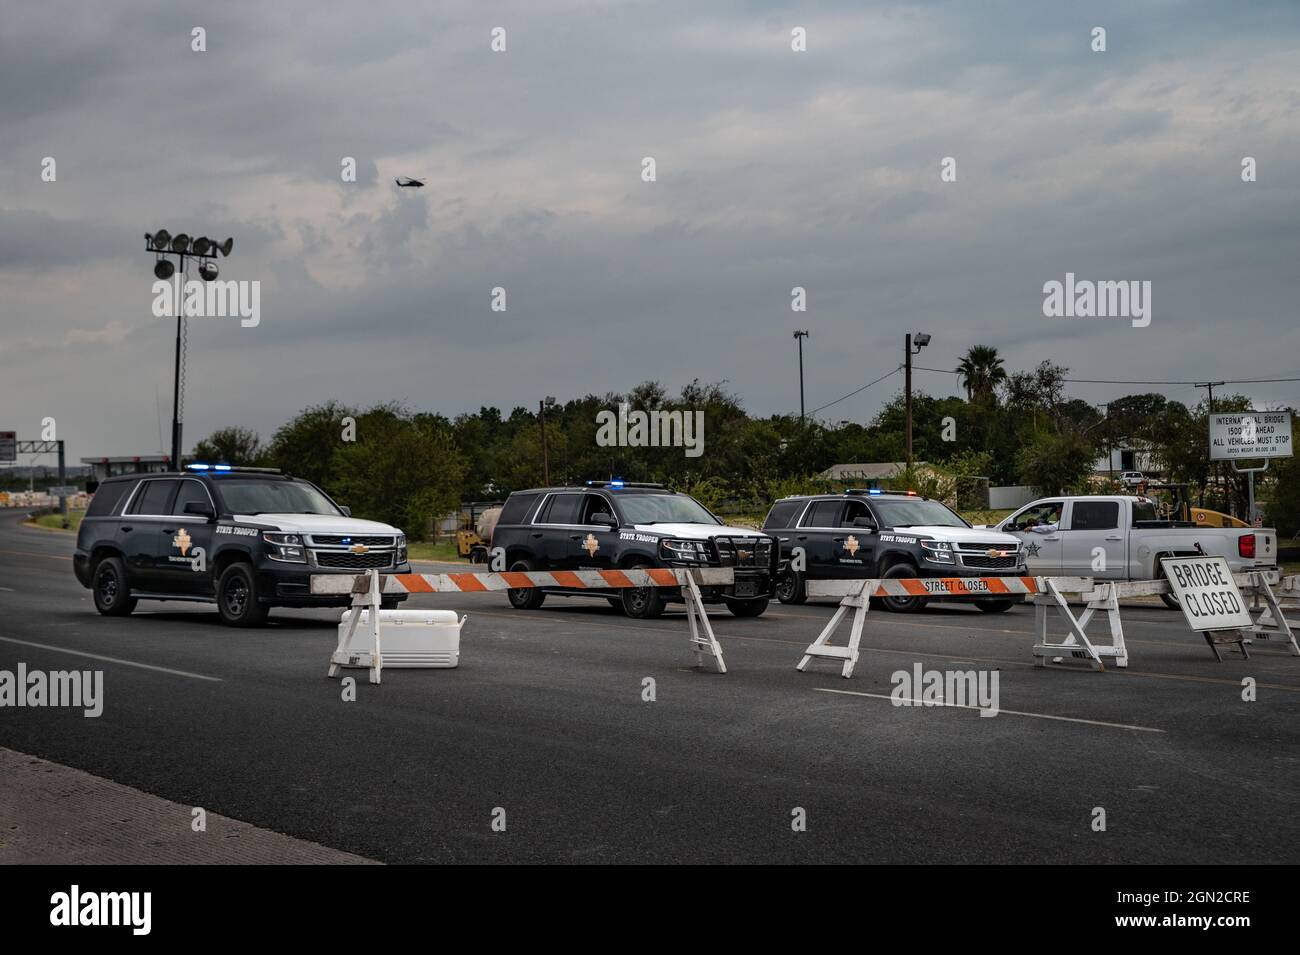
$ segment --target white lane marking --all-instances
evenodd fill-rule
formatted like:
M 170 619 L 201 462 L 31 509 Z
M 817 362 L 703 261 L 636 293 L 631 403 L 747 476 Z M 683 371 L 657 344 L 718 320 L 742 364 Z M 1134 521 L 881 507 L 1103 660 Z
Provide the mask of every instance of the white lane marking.
M 9 592 L 18 592 L 14 588 L 4 587 L 0 587 L 0 591 Z
M 112 657 L 7 637 L 0 636 L 0 641 L 79 656 L 178 676 L 213 682 L 224 682 L 224 679 L 179 670 Z
M 1128 724 L 1123 724 L 1054 715 L 999 709 L 998 715 L 1005 714 L 1115 728 L 1119 728 L 1145 732 L 1166 733 L 1161 729 Z M 887 700 L 893 700 L 892 695 L 822 688 L 813 688 L 819 692 L 823 692 Z M 918 700 L 911 700 L 913 704 L 919 706 L 940 706 L 978 710 L 983 708 L 974 705 L 943 702 L 924 703 Z

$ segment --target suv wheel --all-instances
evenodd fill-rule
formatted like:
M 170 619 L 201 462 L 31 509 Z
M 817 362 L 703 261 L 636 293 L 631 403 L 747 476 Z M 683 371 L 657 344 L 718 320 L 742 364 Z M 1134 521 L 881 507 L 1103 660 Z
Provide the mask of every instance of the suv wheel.
M 96 565 L 92 579 L 92 590 L 95 606 L 99 613 L 106 616 L 128 616 L 136 607 L 137 599 L 130 596 L 123 560 L 117 557 L 106 557 Z
M 734 600 L 727 601 L 727 607 L 734 616 L 745 618 L 758 617 L 765 612 L 769 604 L 769 598 L 760 598 L 756 599 Z
M 264 625 L 270 609 L 258 601 L 256 580 L 251 564 L 237 561 L 228 566 L 219 577 L 216 590 L 218 612 L 224 625 L 238 627 L 254 627 Z
M 804 574 L 796 571 L 788 570 L 778 578 L 775 590 L 777 598 L 780 603 L 794 605 L 803 604 L 807 599 Z
M 621 590 L 620 596 L 623 611 L 628 617 L 638 619 L 652 619 L 662 615 L 667 605 L 667 600 L 662 593 L 662 588 L 646 587 L 644 588 L 626 588 Z M 653 566 L 649 563 L 641 562 L 628 569 L 647 569 Z
M 923 597 L 903 597 L 887 596 L 882 598 L 882 602 L 885 609 L 896 613 L 911 613 L 918 612 L 926 606 L 928 600 Z M 881 576 L 885 579 L 914 579 L 918 577 L 917 568 L 909 563 L 900 563 L 892 566 Z
M 532 610 L 540 608 L 544 602 L 546 595 L 544 591 L 539 588 L 518 588 L 508 590 L 507 593 L 510 604 L 516 609 L 525 610 Z M 513 572 L 526 572 L 531 569 L 526 562 L 517 562 L 509 569 Z
M 990 599 L 988 600 L 979 600 L 975 601 L 976 607 L 981 611 L 987 613 L 1003 613 L 1010 610 L 1014 604 L 1012 600 L 998 600 Z
M 1160 597 L 1165 606 L 1172 610 L 1182 610 L 1181 605 L 1177 596 L 1171 593 L 1161 593 Z

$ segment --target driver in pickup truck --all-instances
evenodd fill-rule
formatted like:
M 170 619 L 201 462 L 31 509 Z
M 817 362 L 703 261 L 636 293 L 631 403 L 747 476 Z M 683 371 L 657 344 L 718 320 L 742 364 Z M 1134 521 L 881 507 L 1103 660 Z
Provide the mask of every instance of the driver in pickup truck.
M 1046 534 L 1051 534 L 1059 530 L 1062 509 L 1060 505 L 1056 505 L 1039 517 L 1031 517 L 1027 520 L 1025 529 L 1033 533 Z

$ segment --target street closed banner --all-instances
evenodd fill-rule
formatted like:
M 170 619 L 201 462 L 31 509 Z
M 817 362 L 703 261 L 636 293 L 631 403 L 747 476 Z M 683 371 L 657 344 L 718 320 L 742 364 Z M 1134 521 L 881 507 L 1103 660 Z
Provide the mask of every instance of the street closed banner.
M 1253 623 L 1225 557 L 1181 557 L 1162 559 L 1161 565 L 1174 594 L 1178 599 L 1190 627 L 1196 631 L 1222 630 L 1251 627 Z

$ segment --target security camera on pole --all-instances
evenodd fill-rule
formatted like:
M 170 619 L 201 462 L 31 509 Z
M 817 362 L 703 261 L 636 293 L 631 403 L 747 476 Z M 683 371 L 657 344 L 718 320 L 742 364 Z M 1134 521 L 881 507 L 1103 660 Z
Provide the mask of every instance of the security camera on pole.
M 173 235 L 164 229 L 145 234 L 147 250 L 156 254 L 154 273 L 157 279 L 165 281 L 173 277 L 179 269 L 182 276 L 188 275 L 188 259 L 198 259 L 198 274 L 203 281 L 212 282 L 218 277 L 219 269 L 214 259 L 217 252 L 227 258 L 233 247 L 233 237 L 220 242 L 202 236 L 192 239 L 185 233 Z M 179 470 L 181 466 L 182 419 L 181 412 L 182 349 L 184 318 L 178 295 L 176 305 L 176 318 L 177 322 L 175 356 L 171 462 L 171 470 Z M 168 256 L 175 256 L 177 261 L 173 263 Z

